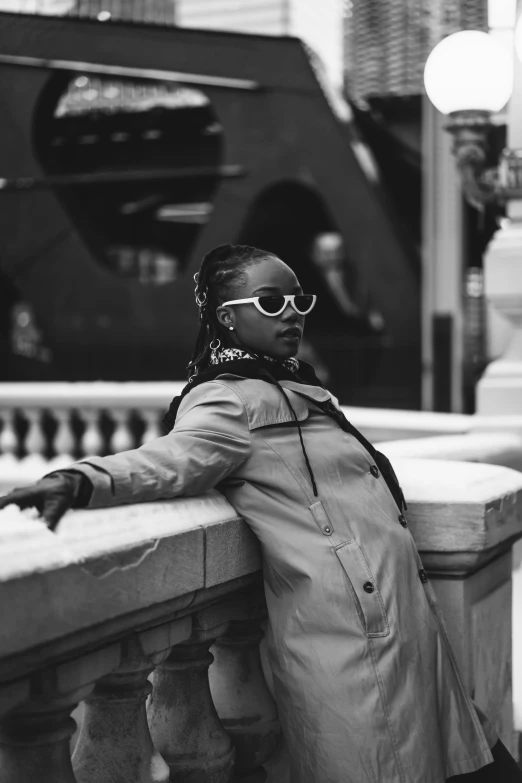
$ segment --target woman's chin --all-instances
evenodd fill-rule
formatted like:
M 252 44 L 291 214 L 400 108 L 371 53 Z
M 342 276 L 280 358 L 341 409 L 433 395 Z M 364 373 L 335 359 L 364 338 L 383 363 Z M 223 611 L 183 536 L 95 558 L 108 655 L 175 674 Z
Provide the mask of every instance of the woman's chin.
M 276 345 L 262 346 L 255 347 L 253 346 L 242 345 L 241 347 L 248 351 L 249 350 L 259 355 L 263 355 L 275 360 L 282 361 L 291 357 L 295 357 L 298 352 L 300 345 L 300 339 L 294 339 L 286 338 L 286 339 L 278 341 Z
M 299 341 L 296 341 L 295 345 L 289 345 L 285 347 L 278 346 L 278 349 L 276 350 L 265 351 L 265 355 L 277 360 L 282 361 L 289 358 L 295 357 L 298 352 L 299 348 Z

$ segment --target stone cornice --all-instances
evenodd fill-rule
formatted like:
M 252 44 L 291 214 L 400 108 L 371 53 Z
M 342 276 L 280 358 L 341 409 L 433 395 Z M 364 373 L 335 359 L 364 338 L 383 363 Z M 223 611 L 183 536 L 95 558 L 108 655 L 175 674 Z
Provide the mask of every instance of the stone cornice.
M 16 512 L 12 519 L 8 510 L 0 512 L 0 600 L 7 609 L 0 627 L 0 682 L 10 682 L 41 667 L 41 661 L 54 662 L 106 645 L 126 634 L 190 615 L 197 609 L 228 598 L 240 602 L 260 585 L 261 554 L 255 537 L 221 494 L 213 491 L 199 497 L 103 509 L 68 512 L 53 534 L 42 523 Z M 522 535 L 522 473 L 494 465 L 428 460 L 395 459 L 394 464 L 408 501 L 407 520 L 428 571 L 453 579 L 466 576 L 509 549 L 515 539 Z
M 426 567 L 439 575 L 460 576 L 469 574 L 509 549 L 513 542 L 522 535 L 522 474 L 518 471 L 495 465 L 428 459 L 394 459 L 393 463 L 408 502 L 408 518 L 411 530 Z
M 251 583 L 261 566 L 259 547 L 253 535 L 222 495 L 213 490 L 204 496 L 90 511 L 68 512 L 53 534 L 40 521 L 20 518 L 4 522 L 0 531 L 0 600 L 9 611 L 5 612 L 0 630 L 0 679 L 3 663 L 9 662 L 9 680 L 13 677 L 12 664 L 22 653 L 47 647 L 60 655 L 63 647 L 73 649 L 75 636 L 82 636 L 81 646 L 84 650 L 92 635 L 99 642 L 122 631 L 182 615 L 200 604 Z M 1 514 L 6 520 L 8 511 Z

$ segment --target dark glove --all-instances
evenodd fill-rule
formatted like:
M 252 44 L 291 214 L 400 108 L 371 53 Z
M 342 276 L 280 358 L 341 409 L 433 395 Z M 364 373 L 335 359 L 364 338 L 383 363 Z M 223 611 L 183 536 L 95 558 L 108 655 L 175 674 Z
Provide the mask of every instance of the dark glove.
M 15 489 L 8 494 L 0 498 L 0 510 L 11 504 L 16 504 L 22 509 L 36 507 L 46 522 L 49 528 L 53 530 L 64 513 L 70 508 L 77 508 L 85 506 L 89 501 L 93 488 L 92 484 L 86 476 L 80 472 L 63 470 L 54 472 L 35 483 L 26 487 Z

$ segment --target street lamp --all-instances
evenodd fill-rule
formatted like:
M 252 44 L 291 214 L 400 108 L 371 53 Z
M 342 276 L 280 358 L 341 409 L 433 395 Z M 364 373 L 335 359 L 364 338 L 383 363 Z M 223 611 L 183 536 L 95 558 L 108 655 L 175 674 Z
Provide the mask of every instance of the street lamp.
M 513 88 L 513 69 L 511 59 L 493 38 L 484 32 L 469 30 L 455 33 L 443 39 L 432 51 L 427 60 L 424 73 L 425 88 L 428 96 L 437 109 L 448 116 L 449 120 L 446 128 L 453 136 L 453 150 L 462 180 L 464 193 L 468 201 L 475 206 L 522 196 L 522 158 L 519 151 L 506 150 L 502 153 L 498 168 L 486 169 L 489 135 L 492 128 L 491 114 L 500 111 L 510 98 Z

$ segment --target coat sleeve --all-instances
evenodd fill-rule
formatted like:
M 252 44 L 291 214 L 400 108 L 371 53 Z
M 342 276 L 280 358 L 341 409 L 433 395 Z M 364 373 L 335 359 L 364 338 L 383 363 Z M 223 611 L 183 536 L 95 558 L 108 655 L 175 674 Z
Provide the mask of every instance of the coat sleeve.
M 68 469 L 83 472 L 95 487 L 89 503 L 89 508 L 200 494 L 212 488 L 235 471 L 249 456 L 251 445 L 246 409 L 238 395 L 228 387 L 218 382 L 207 382 L 193 389 L 182 402 L 174 428 L 165 436 L 150 441 L 139 448 L 104 457 L 90 457 L 73 465 Z

